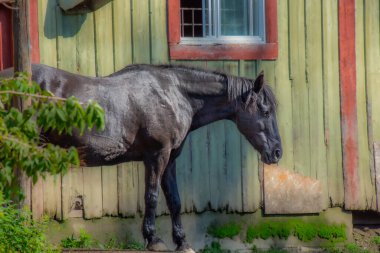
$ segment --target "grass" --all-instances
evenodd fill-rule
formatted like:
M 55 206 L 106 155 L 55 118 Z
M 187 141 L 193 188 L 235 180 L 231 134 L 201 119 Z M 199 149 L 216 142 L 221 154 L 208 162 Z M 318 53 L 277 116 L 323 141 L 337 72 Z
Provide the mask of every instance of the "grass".
M 300 241 L 307 242 L 317 238 L 328 240 L 334 242 L 344 242 L 347 238 L 346 233 L 346 229 L 345 225 L 333 225 L 321 222 L 317 223 L 307 222 L 300 220 L 295 219 L 284 222 L 280 221 L 269 221 L 261 222 L 257 225 L 248 227 L 246 237 L 246 241 L 250 243 L 255 239 L 261 238 L 265 240 L 271 237 L 274 238 L 287 239 L 291 235 L 295 235 Z
M 78 237 L 76 237 L 73 235 L 62 240 L 60 246 L 67 249 L 73 248 L 80 249 L 98 248 L 103 249 L 116 249 L 139 250 L 145 250 L 145 245 L 135 240 L 130 240 L 126 243 L 122 243 L 118 242 L 116 238 L 112 237 L 108 239 L 105 243 L 101 243 L 95 240 L 93 240 L 92 236 L 82 229 Z
M 239 235 L 241 230 L 241 226 L 239 224 L 232 222 L 230 223 L 229 223 L 217 226 L 215 225 L 208 228 L 207 232 L 208 234 L 213 236 L 213 237 L 221 239 L 224 238 L 232 238 L 235 236 Z

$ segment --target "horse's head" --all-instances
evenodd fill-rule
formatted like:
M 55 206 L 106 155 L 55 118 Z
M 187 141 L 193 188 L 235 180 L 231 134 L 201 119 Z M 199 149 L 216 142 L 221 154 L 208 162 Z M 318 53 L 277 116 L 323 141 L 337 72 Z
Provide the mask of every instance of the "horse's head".
M 282 155 L 282 149 L 280 136 L 278 130 L 276 116 L 276 100 L 269 86 L 264 85 L 264 75 L 262 71 L 255 80 L 253 86 L 242 94 L 240 101 L 241 106 L 237 106 L 237 111 L 235 119 L 237 126 L 240 131 L 261 155 L 261 160 L 265 163 L 270 164 L 278 162 Z

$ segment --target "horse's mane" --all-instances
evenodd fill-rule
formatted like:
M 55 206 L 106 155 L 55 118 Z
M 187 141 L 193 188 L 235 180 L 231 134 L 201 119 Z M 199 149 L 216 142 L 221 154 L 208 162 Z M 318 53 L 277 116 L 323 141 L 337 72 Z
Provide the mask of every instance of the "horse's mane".
M 121 75 L 130 71 L 142 70 L 151 68 L 172 69 L 181 72 L 186 73 L 190 73 L 201 82 L 211 82 L 220 81 L 224 82 L 227 86 L 228 100 L 235 103 L 235 105 L 238 106 L 242 104 L 242 96 L 254 88 L 254 80 L 247 78 L 230 75 L 222 72 L 216 71 L 212 71 L 199 68 L 180 65 L 157 65 L 139 64 L 134 65 L 130 65 L 109 76 Z M 277 101 L 273 92 L 270 86 L 264 83 L 264 84 L 260 92 L 262 92 L 264 96 L 273 108 L 276 109 L 277 105 Z

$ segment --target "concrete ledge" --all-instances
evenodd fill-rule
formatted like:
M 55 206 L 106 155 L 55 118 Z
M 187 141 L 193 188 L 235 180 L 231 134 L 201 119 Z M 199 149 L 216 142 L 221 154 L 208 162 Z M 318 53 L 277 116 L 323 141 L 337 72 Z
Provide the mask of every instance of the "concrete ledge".
M 311 242 L 304 243 L 292 236 L 285 240 L 274 238 L 266 240 L 255 239 L 252 244 L 245 243 L 246 232 L 247 226 L 256 224 L 259 222 L 268 220 L 273 221 L 285 221 L 290 218 L 298 218 L 307 222 L 311 222 L 322 219 L 330 223 L 341 224 L 345 224 L 347 228 L 347 234 L 350 241 L 352 233 L 352 217 L 351 213 L 344 212 L 339 208 L 332 208 L 318 215 L 298 216 L 265 216 L 259 211 L 255 213 L 245 214 L 229 214 L 218 212 L 205 212 L 201 214 L 182 214 L 182 219 L 188 241 L 192 246 L 194 250 L 199 250 L 210 244 L 214 241 L 218 241 L 224 249 L 229 249 L 233 251 L 246 252 L 251 251 L 253 244 L 260 249 L 267 249 L 271 247 L 278 247 L 297 250 L 301 247 L 305 249 L 321 246 L 321 240 L 315 240 Z M 125 242 L 132 240 L 143 242 L 140 230 L 142 222 L 142 217 L 128 218 L 104 217 L 104 218 L 92 220 L 84 220 L 80 218 L 73 218 L 61 223 L 54 221 L 49 224 L 47 233 L 50 241 L 57 244 L 64 238 L 70 237 L 73 234 L 77 236 L 82 228 L 97 241 L 104 243 L 111 238 L 113 238 L 120 242 Z M 231 222 L 242 224 L 242 229 L 240 235 L 232 239 L 228 238 L 224 239 L 216 239 L 207 234 L 207 230 L 210 225 L 221 225 Z M 170 216 L 161 216 L 156 219 L 157 235 L 165 242 L 169 249 L 176 249 L 171 238 L 171 225 Z M 134 251 L 102 251 L 98 249 L 94 251 L 75 251 L 73 250 L 65 252 L 136 252 Z

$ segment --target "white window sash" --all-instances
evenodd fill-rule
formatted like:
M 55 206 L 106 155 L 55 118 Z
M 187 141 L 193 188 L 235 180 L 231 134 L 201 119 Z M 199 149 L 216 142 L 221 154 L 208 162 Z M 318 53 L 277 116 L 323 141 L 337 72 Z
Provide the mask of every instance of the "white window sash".
M 222 43 L 220 44 L 237 42 L 242 43 L 265 43 L 265 0 L 259 0 L 259 9 L 258 14 L 256 18 L 254 17 L 253 8 L 253 0 L 248 0 L 249 12 L 249 36 L 225 36 L 221 35 L 221 19 L 220 0 L 202 0 L 203 18 L 203 37 L 191 38 L 193 37 L 181 37 L 181 44 L 209 44 Z M 258 30 L 258 35 L 253 35 L 254 31 L 254 26 L 256 26 L 256 30 Z M 206 22 L 206 6 L 208 6 L 207 13 L 208 22 Z M 208 29 L 205 28 L 208 23 Z

